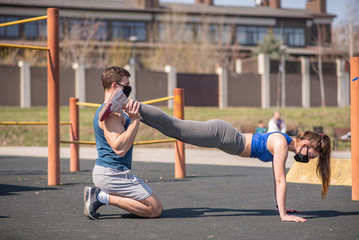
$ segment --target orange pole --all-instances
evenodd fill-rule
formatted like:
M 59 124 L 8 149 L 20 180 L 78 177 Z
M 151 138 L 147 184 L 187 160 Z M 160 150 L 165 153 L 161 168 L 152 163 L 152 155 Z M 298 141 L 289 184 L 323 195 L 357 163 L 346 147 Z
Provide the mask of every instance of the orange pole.
M 77 103 L 79 99 L 77 98 L 71 97 L 69 103 L 70 101 L 69 109 L 70 107 L 70 120 L 71 124 L 70 131 L 70 141 L 79 141 L 79 108 L 77 104 Z M 79 150 L 79 144 L 72 144 L 74 143 L 70 144 L 70 171 L 73 172 L 80 171 Z
M 47 57 L 47 90 L 48 124 L 48 185 L 56 185 L 60 184 L 60 167 L 59 140 L 60 142 L 59 133 L 59 14 L 58 9 L 54 8 L 47 8 L 47 15 L 48 17 L 47 22 L 47 44 L 49 49 Z
M 359 57 L 352 57 L 350 61 L 350 80 L 351 88 L 350 86 L 351 104 L 351 156 L 352 178 L 352 200 L 359 201 L 359 148 L 358 150 L 359 142 Z
M 185 178 L 186 176 L 185 155 L 185 145 L 184 143 L 180 141 L 176 141 L 175 144 L 175 178 Z M 174 89 L 174 117 L 181 119 L 184 119 L 184 89 L 176 88 L 178 89 Z

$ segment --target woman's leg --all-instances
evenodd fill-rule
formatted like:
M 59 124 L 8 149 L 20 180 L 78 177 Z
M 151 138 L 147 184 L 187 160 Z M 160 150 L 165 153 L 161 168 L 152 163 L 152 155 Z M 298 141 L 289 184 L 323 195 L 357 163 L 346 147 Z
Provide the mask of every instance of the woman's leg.
M 179 140 L 186 143 L 201 147 L 216 148 L 233 155 L 239 155 L 244 150 L 245 144 L 245 137 L 240 133 L 230 124 L 222 120 L 211 120 L 204 122 L 178 119 L 170 116 L 158 108 L 150 105 L 141 104 L 140 111 L 142 118 L 142 122 L 158 130 L 165 135 Z

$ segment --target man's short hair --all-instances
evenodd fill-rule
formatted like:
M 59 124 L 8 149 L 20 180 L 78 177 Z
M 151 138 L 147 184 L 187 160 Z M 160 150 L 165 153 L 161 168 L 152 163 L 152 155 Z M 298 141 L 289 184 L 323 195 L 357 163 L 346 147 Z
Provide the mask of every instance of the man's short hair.
M 104 89 L 108 89 L 112 87 L 111 86 L 113 82 L 120 83 L 123 78 L 126 77 L 130 77 L 130 73 L 126 70 L 120 67 L 112 66 L 113 67 L 106 68 L 102 74 L 101 79 Z

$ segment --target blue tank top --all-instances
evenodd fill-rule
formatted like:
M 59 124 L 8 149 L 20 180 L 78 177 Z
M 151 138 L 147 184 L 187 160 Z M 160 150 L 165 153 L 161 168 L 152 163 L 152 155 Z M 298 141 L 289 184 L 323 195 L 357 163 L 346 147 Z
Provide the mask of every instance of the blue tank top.
M 133 145 L 127 152 L 124 157 L 121 157 L 116 154 L 108 143 L 104 135 L 104 131 L 100 127 L 98 123 L 98 119 L 99 113 L 101 109 L 104 104 L 102 104 L 96 112 L 95 117 L 94 115 L 93 123 L 95 134 L 96 145 L 98 153 L 98 157 L 96 160 L 96 164 L 100 166 L 107 167 L 114 169 L 124 170 L 127 169 L 131 169 L 132 163 L 132 155 Z M 126 118 L 126 122 L 124 127 L 127 131 L 128 126 L 131 121 L 129 117 L 125 114 L 122 115 Z
M 273 160 L 273 156 L 269 151 L 267 147 L 267 140 L 270 135 L 274 133 L 279 133 L 283 135 L 286 139 L 288 146 L 292 140 L 292 138 L 285 134 L 280 132 L 272 132 L 270 133 L 257 133 L 253 135 L 251 145 L 251 152 L 250 157 L 253 158 L 257 158 L 264 162 L 274 161 Z

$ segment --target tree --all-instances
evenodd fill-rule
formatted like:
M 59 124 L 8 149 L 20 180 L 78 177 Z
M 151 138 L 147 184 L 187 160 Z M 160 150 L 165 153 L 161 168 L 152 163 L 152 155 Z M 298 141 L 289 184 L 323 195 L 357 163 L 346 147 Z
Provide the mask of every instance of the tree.
M 358 56 L 359 52 L 358 53 L 359 45 L 359 22 L 355 21 L 355 17 L 359 15 L 359 7 L 355 0 L 347 0 L 346 2 L 347 14 L 348 18 L 343 20 L 336 25 L 333 30 L 333 46 L 337 53 L 338 53 L 349 63 L 351 56 Z
M 265 54 L 272 58 L 279 58 L 280 56 L 280 52 L 282 43 L 278 40 L 274 34 L 272 29 L 268 29 L 268 34 L 264 37 L 262 42 L 259 43 L 256 51 L 254 51 L 254 54 L 257 55 L 261 53 Z M 283 86 L 282 87 L 281 80 L 281 74 L 284 74 L 284 70 L 281 62 L 279 65 L 277 77 L 277 93 L 276 106 L 278 107 L 280 106 L 281 90 Z M 281 99 L 285 100 L 283 95 Z
M 202 24 L 194 24 L 187 21 L 188 16 L 174 11 L 164 16 L 163 22 L 159 24 L 149 33 L 157 42 L 153 48 L 142 54 L 141 62 L 145 68 L 159 71 L 163 71 L 165 65 L 172 65 L 180 72 L 214 73 L 217 65 L 226 68 L 234 68 L 234 63 L 238 48 L 238 46 L 231 46 L 232 39 L 228 39 L 233 29 L 223 27 L 221 24 L 217 25 L 210 24 L 211 21 L 206 16 L 202 16 Z
M 279 56 L 279 54 L 281 43 L 276 37 L 274 34 L 272 29 L 270 29 L 269 28 L 268 33 L 263 39 L 263 41 L 258 44 L 258 47 L 256 51 L 254 51 L 254 54 L 257 55 L 261 53 L 266 54 L 270 57 L 273 58 L 278 58 Z
M 317 66 L 315 66 L 312 62 L 312 67 L 314 71 L 318 74 L 320 85 L 321 107 L 326 107 L 325 98 L 325 94 L 324 83 L 322 66 L 323 52 L 323 46 L 325 43 L 327 38 L 327 33 L 324 26 L 317 23 L 316 22 L 317 32 L 317 41 L 316 39 L 317 45 Z
M 92 19 L 78 20 L 70 19 L 66 19 L 63 24 L 64 32 L 63 30 L 62 38 L 60 44 L 61 53 L 60 55 L 61 65 L 67 67 L 71 67 L 73 63 L 79 63 L 85 64 L 89 67 L 103 67 L 106 63 L 104 60 L 105 56 L 104 51 L 104 45 L 103 43 L 106 39 L 105 33 L 100 29 L 103 28 L 105 23 L 101 21 L 96 21 Z

